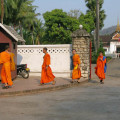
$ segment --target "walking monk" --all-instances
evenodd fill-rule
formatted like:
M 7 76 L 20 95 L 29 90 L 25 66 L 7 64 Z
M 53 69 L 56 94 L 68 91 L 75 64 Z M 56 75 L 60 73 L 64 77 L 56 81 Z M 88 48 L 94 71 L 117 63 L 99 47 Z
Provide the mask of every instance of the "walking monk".
M 72 74 L 72 84 L 76 78 L 79 84 L 80 81 L 81 75 L 80 65 L 81 63 L 80 58 L 78 54 L 76 54 L 76 50 L 74 49 L 72 50 L 73 56 L 73 66 L 74 66 Z
M 0 64 L 2 64 L 1 77 L 2 82 L 4 85 L 3 89 L 8 89 L 10 85 L 11 87 L 13 84 L 11 76 L 11 71 L 14 70 L 15 70 L 15 65 L 14 61 L 12 57 L 13 57 L 13 53 L 10 53 L 9 50 L 9 46 L 7 46 L 9 45 L 5 46 L 5 51 L 1 53 L 0 54 Z
M 101 85 L 102 84 L 104 84 L 103 80 L 105 79 L 105 75 L 107 67 L 106 64 L 106 57 L 102 55 L 104 54 L 101 52 L 100 51 L 99 56 L 97 60 L 97 64 L 95 68 L 95 72 L 98 77 L 99 77 Z
M 43 58 L 44 59 L 42 67 L 41 79 L 40 84 L 42 85 L 46 83 L 52 82 L 52 85 L 56 85 L 54 84 L 56 83 L 54 79 L 55 77 L 52 72 L 52 71 L 50 67 L 50 56 L 47 52 L 47 48 L 45 48 L 47 47 L 43 48 L 43 53 L 45 54 Z

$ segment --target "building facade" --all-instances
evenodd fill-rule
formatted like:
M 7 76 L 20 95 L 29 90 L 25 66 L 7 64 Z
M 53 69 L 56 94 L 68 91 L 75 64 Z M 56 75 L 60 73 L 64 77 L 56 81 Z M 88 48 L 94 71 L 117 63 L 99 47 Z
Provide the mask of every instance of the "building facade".
M 113 34 L 109 35 L 105 35 L 100 37 L 102 41 L 103 45 L 103 47 L 105 50 L 106 56 L 110 56 L 114 58 L 116 58 L 120 56 L 120 29 L 119 20 L 117 26 L 116 30 Z

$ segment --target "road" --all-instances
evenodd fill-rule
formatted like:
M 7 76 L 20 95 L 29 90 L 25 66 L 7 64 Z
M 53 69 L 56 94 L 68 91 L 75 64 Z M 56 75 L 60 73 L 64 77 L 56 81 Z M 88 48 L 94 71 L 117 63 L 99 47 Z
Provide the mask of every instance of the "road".
M 92 81 L 83 85 L 67 89 L 59 90 L 60 91 L 47 92 L 34 95 L 23 96 L 19 96 L 0 98 L 0 120 L 120 120 L 120 59 L 116 59 L 111 61 L 108 66 L 108 71 L 106 77 L 105 84 L 103 85 L 100 84 L 98 78 L 93 74 L 92 78 L 93 77 Z

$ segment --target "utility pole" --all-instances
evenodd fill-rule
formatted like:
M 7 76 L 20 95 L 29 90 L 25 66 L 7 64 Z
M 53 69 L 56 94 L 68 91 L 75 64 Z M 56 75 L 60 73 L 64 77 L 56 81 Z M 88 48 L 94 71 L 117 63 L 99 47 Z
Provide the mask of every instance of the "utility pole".
M 4 12 L 4 0 L 1 0 L 1 23 L 3 24 Z
M 99 0 L 96 0 L 96 45 L 97 51 L 100 46 L 99 33 L 99 22 L 100 24 L 99 17 Z

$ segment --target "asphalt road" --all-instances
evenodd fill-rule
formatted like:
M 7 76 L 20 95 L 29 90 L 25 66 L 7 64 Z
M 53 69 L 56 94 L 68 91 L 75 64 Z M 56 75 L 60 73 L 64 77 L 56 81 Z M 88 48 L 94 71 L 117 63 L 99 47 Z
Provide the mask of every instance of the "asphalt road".
M 0 98 L 0 120 L 120 120 L 120 60 L 116 59 L 109 63 L 108 67 L 108 71 L 106 77 L 105 84 L 103 85 L 100 84 L 98 79 L 93 72 L 92 78 L 93 78 L 91 82 L 84 84 L 84 85 L 71 88 L 52 92 L 47 92 L 34 95 L 24 96 L 16 96 L 12 97 Z

